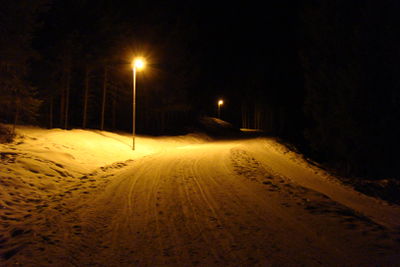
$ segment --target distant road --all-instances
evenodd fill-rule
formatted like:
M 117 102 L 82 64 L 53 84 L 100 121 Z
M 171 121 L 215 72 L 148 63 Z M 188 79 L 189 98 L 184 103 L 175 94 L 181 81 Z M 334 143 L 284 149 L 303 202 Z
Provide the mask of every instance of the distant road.
M 46 225 L 39 226 L 41 234 L 33 237 L 31 244 L 12 258 L 12 262 L 35 266 L 388 266 L 399 262 L 400 245 L 398 232 L 400 224 L 399 208 L 359 194 L 324 175 L 322 171 L 308 167 L 291 153 L 282 152 L 268 139 L 258 139 L 214 142 L 171 148 L 133 161 L 115 165 L 82 179 L 82 186 L 71 190 L 71 197 L 58 203 L 50 203 L 60 212 L 43 214 L 49 218 Z

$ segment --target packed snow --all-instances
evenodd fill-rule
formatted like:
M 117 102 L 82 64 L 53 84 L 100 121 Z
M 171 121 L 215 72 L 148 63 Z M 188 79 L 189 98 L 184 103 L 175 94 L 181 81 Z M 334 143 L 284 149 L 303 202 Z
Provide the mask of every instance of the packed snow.
M 339 182 L 335 177 L 304 160 L 301 155 L 291 151 L 271 138 L 257 138 L 217 141 L 203 134 L 194 134 L 172 137 L 152 137 L 140 136 L 136 138 L 136 150 L 132 151 L 132 135 L 90 130 L 49 130 L 33 127 L 19 127 L 16 142 L 0 145 L 0 266 L 203 266 L 207 265 L 244 266 L 394 266 L 400 262 L 400 207 L 362 194 Z

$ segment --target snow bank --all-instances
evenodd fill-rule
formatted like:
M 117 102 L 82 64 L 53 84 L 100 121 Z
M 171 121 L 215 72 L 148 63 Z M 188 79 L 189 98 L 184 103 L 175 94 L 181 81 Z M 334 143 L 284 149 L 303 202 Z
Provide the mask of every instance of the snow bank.
M 36 127 L 17 127 L 17 137 L 13 143 L 0 144 L 0 245 L 7 243 L 7 247 L 0 246 L 0 254 L 5 258 L 11 257 L 19 251 L 21 245 L 29 241 L 29 235 L 36 234 L 34 229 L 26 228 L 26 225 L 46 225 L 46 217 L 39 215 L 53 209 L 58 210 L 59 200 L 73 194 L 80 194 L 85 195 L 87 189 L 100 187 L 107 177 L 111 177 L 110 172 L 118 169 L 137 159 L 174 147 L 205 142 L 207 137 L 197 134 L 193 134 L 186 136 L 153 138 L 142 136 L 136 137 L 136 150 L 132 151 L 132 136 L 128 134 L 120 134 L 103 131 L 89 130 L 69 130 L 53 129 L 49 130 Z

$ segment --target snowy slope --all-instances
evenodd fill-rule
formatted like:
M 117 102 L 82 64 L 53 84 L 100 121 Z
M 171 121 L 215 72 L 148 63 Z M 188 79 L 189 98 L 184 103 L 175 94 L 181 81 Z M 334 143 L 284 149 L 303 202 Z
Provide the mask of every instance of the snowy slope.
M 4 254 L 8 257 L 14 254 L 20 249 L 21 241 L 12 239 L 34 232 L 32 228 L 26 229 L 26 224 L 39 225 L 44 224 L 47 219 L 40 215 L 44 210 L 48 210 L 50 206 L 60 200 L 69 197 L 76 191 L 86 194 L 88 189 L 94 189 L 106 181 L 107 170 L 121 168 L 132 160 L 176 146 L 186 142 L 194 143 L 205 142 L 202 138 L 195 135 L 174 138 L 168 137 L 153 138 L 141 137 L 136 138 L 137 145 L 135 151 L 131 150 L 132 136 L 101 131 L 73 130 L 67 131 L 59 129 L 48 130 L 35 127 L 19 127 L 17 131 L 18 136 L 13 144 L 0 144 L 0 254 Z M 58 210 L 57 206 L 51 208 Z
M 28 266 L 221 266 L 393 266 L 400 261 L 399 248 L 400 208 L 361 194 L 343 185 L 332 176 L 303 160 L 301 156 L 289 151 L 272 139 L 260 138 L 244 140 L 212 141 L 207 136 L 195 135 L 156 138 L 138 137 L 138 150 L 134 152 L 130 149 L 131 137 L 107 132 L 77 130 L 67 131 L 24 127 L 18 130 L 22 136 L 13 144 L 0 146 L 1 155 L 0 168 L 0 259 L 6 267 L 18 264 Z

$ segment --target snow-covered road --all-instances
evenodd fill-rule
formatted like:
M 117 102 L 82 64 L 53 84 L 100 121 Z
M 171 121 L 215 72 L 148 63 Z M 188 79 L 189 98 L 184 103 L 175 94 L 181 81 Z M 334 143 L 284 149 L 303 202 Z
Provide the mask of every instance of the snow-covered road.
M 212 142 L 202 141 L 192 136 L 175 139 L 139 140 L 142 145 L 149 144 L 140 156 L 128 157 L 137 153 L 121 146 L 119 154 L 107 155 L 106 150 L 129 141 L 129 138 L 103 133 L 53 131 L 34 135 L 38 130 L 34 130 L 25 140 L 25 146 L 34 147 L 30 142 L 36 142 L 32 154 L 18 151 L 29 151 L 21 145 L 11 145 L 2 149 L 15 152 L 3 152 L 6 170 L 1 186 L 10 191 L 2 193 L 0 235 L 0 263 L 6 266 L 263 266 L 394 266 L 400 262 L 400 211 L 399 207 L 358 193 L 340 183 L 333 177 L 307 162 L 272 139 L 262 138 Z M 50 153 L 51 157 L 58 159 L 58 163 L 42 157 L 56 139 L 52 135 L 74 136 L 73 142 L 53 145 L 57 150 Z M 85 140 L 108 143 L 103 152 L 90 143 Z M 42 174 L 46 174 L 58 184 L 46 184 Z M 118 162 L 97 168 L 104 161 L 109 163 L 114 156 Z M 84 154 L 78 147 L 76 143 L 85 144 Z M 61 178 L 53 175 L 51 171 L 59 173 Z M 17 173 L 24 173 L 24 181 Z M 85 156 L 91 165 L 85 164 Z
M 102 173 L 103 182 L 97 173 L 82 178 L 82 183 L 69 196 L 53 203 L 43 213 L 47 222 L 35 230 L 28 244 L 7 263 L 37 266 L 257 266 L 387 266 L 398 261 L 399 241 L 395 230 L 399 223 L 398 213 L 398 207 L 388 206 L 354 192 L 307 169 L 274 148 L 266 151 L 270 142 L 266 139 L 214 142 L 173 147 L 126 163 L 113 165 Z M 374 220 L 374 209 L 380 204 L 390 219 L 379 222 Z M 352 199 L 370 201 L 365 208 L 357 209 L 361 204 L 356 201 L 355 208 L 340 202 Z M 319 177 L 300 178 L 308 173 Z M 290 172 L 297 168 L 302 168 L 302 172 L 298 170 L 290 177 Z

